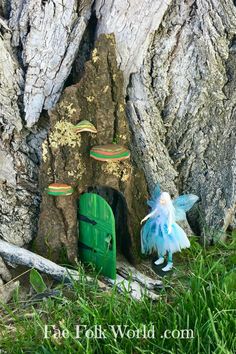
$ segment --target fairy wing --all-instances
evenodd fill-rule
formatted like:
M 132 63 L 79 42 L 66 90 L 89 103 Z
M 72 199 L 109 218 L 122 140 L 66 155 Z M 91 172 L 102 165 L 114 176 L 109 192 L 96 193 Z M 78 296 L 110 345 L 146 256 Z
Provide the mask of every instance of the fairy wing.
M 175 209 L 175 220 L 178 221 L 185 220 L 186 218 L 186 212 L 190 210 L 195 203 L 199 200 L 199 197 L 193 194 L 189 194 L 185 195 L 182 195 L 178 197 L 173 200 L 173 205 Z
M 159 183 L 155 188 L 151 196 L 151 199 L 147 201 L 148 206 L 150 206 L 152 210 L 156 208 L 159 198 L 161 194 L 161 190 L 160 185 Z

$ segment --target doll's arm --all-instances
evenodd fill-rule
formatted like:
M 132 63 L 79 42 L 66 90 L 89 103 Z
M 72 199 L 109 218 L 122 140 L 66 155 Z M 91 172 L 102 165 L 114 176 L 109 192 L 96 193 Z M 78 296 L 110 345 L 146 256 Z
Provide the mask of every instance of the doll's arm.
M 148 214 L 145 218 L 141 220 L 140 224 L 141 224 L 149 218 L 154 216 L 154 215 L 158 213 L 158 209 L 155 209 L 155 210 Z

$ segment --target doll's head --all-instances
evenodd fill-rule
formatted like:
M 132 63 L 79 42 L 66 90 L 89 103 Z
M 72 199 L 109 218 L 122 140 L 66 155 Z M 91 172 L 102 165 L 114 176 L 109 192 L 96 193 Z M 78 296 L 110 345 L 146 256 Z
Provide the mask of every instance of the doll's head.
M 171 202 L 171 198 L 169 194 L 170 193 L 164 192 L 162 192 L 160 196 L 160 204 L 163 205 L 169 205 Z

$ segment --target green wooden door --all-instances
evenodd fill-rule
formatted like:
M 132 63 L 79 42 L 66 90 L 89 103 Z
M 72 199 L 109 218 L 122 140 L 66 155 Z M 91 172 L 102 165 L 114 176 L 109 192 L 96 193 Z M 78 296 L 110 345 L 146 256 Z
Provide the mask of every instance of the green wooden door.
M 116 246 L 115 223 L 113 212 L 108 203 L 99 195 L 92 193 L 82 194 L 78 202 L 78 212 L 79 244 L 79 254 L 82 261 L 86 263 L 92 263 L 104 275 L 112 279 L 116 279 Z

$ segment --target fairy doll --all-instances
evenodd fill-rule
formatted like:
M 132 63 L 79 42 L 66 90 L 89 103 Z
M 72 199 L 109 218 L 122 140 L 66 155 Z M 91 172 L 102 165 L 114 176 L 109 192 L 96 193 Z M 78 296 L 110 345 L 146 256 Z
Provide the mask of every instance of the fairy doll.
M 172 254 L 178 252 L 182 249 L 190 247 L 190 243 L 185 232 L 175 221 L 186 220 L 186 212 L 191 209 L 194 204 L 199 198 L 195 195 L 192 194 L 184 195 L 178 197 L 172 201 L 168 192 L 161 192 L 160 186 L 158 185 L 148 203 L 152 211 L 140 222 L 142 223 L 147 220 L 141 231 L 141 243 L 142 253 L 149 254 L 157 250 L 159 258 L 155 262 L 156 265 L 160 265 L 164 263 L 164 257 L 168 252 L 167 265 L 161 269 L 165 272 L 171 270 L 173 266 Z

